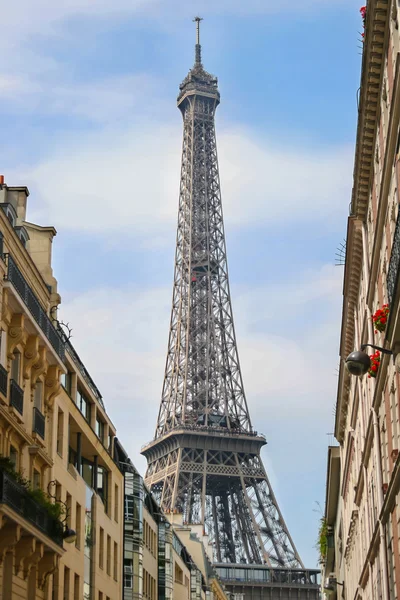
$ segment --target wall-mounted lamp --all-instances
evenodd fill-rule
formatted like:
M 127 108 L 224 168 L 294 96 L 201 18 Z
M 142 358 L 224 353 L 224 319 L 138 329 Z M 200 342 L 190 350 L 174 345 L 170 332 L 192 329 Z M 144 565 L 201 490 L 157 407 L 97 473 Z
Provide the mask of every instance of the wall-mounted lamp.
M 328 595 L 329 595 L 337 591 L 337 585 L 345 587 L 344 586 L 344 582 L 338 582 L 335 576 L 331 574 L 325 581 L 324 584 L 324 592 Z
M 369 344 L 362 344 L 360 351 L 354 351 L 346 358 L 345 365 L 347 369 L 351 375 L 360 376 L 365 375 L 368 371 L 371 365 L 371 361 L 369 356 L 364 352 L 365 348 L 370 347 L 376 350 L 378 350 L 384 354 L 391 355 L 394 353 L 390 350 L 375 345 Z
M 54 480 L 49 482 L 47 490 L 50 497 L 56 500 L 60 504 L 64 504 L 65 510 L 64 517 L 59 520 L 64 523 L 63 540 L 67 543 L 72 543 L 76 541 L 77 536 L 76 531 L 72 529 L 68 526 L 67 522 L 69 515 L 70 509 L 64 501 L 58 500 L 56 496 L 50 492 L 51 486 L 56 486 L 57 482 Z

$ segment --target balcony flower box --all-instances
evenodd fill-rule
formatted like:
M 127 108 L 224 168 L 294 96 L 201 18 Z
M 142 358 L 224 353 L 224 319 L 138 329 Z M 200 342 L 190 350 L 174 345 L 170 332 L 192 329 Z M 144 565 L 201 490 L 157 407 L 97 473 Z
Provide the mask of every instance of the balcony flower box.
M 374 325 L 375 333 L 380 332 L 384 332 L 387 325 L 387 321 L 389 313 L 389 308 L 388 304 L 384 304 L 381 309 L 377 309 L 374 315 L 372 315 L 372 320 Z
M 380 358 L 380 353 L 381 352 L 377 351 L 372 355 L 370 355 L 371 365 L 369 370 L 368 371 L 368 378 L 376 378 L 379 369 L 381 357 Z

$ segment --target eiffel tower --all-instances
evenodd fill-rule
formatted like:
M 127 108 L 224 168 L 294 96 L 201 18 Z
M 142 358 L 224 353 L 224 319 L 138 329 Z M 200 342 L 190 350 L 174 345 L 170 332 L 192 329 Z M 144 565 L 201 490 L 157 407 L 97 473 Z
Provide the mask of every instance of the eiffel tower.
M 260 457 L 260 451 L 267 441 L 253 429 L 245 396 L 237 348 L 230 294 L 214 120 L 216 109 L 220 102 L 217 78 L 205 71 L 202 64 L 199 26 L 201 19 L 196 17 L 195 63 L 180 86 L 177 103 L 183 117 L 183 145 L 171 321 L 162 397 L 154 440 L 141 450 L 148 462 L 146 481 L 165 513 L 180 513 L 184 524 L 201 525 L 215 564 L 263 565 L 270 570 L 282 569 L 303 571 L 304 567 L 283 518 Z

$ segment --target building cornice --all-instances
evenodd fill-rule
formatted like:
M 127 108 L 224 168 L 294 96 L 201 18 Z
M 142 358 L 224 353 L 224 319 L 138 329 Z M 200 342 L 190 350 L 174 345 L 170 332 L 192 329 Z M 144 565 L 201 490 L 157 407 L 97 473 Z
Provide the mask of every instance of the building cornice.
M 360 279 L 361 274 L 363 249 L 362 234 L 362 221 L 353 217 L 348 217 L 346 261 L 344 274 L 343 295 L 342 324 L 340 344 L 340 357 L 339 378 L 336 409 L 335 436 L 340 443 L 343 439 L 349 401 L 350 383 L 349 375 L 345 368 L 344 362 L 346 358 L 354 349 L 354 311 L 358 300 Z
M 394 81 L 387 135 L 380 190 L 379 203 L 379 208 L 374 233 L 374 239 L 371 258 L 371 265 L 367 296 L 367 304 L 372 310 L 372 303 L 374 298 L 376 281 L 380 263 L 380 258 L 382 242 L 382 238 L 384 234 L 387 215 L 387 209 L 394 162 L 398 137 L 398 125 L 400 118 L 400 56 L 397 55 Z
M 354 181 L 351 204 L 351 214 L 365 221 L 369 199 L 370 187 L 373 171 L 374 146 L 378 127 L 380 108 L 380 92 L 383 74 L 385 39 L 388 20 L 388 0 L 369 0 L 367 10 L 367 19 L 365 31 L 363 59 L 362 63 L 359 106 L 355 156 Z

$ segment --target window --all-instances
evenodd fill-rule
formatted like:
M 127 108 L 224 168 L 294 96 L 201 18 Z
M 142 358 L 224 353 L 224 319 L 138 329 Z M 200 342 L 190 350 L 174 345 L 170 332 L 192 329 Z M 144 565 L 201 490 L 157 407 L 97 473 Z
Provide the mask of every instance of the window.
M 15 470 L 19 469 L 18 468 L 18 452 L 16 448 L 14 446 L 10 445 L 10 451 L 9 456 L 10 460 L 13 465 Z
M 70 396 L 71 396 L 72 384 L 72 372 L 68 372 L 66 373 L 61 374 L 60 378 L 60 382 L 63 387 Z
M 81 545 L 81 517 L 82 519 L 81 511 L 81 507 L 79 503 L 76 503 L 76 528 L 75 526 L 76 534 L 76 539 L 75 544 L 78 549 L 80 549 Z
M 43 390 L 43 383 L 40 381 L 38 381 L 35 388 L 34 393 L 34 407 L 41 412 L 42 412 L 42 408 Z
M 175 561 L 175 582 L 180 583 L 178 584 L 183 584 L 183 571 L 177 563 Z
M 72 502 L 72 498 L 70 494 L 68 493 L 67 492 L 66 499 L 66 504 L 67 522 L 67 526 L 70 527 L 71 527 L 71 514 Z
M 133 520 L 134 512 L 134 499 L 133 495 L 126 495 L 125 498 L 125 521 L 131 521 Z
M 101 441 L 103 444 L 104 442 L 104 433 L 105 425 L 103 421 L 101 421 L 97 416 L 96 421 L 96 427 L 95 431 L 97 436 Z
M 80 579 L 78 574 L 75 574 L 74 581 L 74 600 L 80 600 L 80 596 L 79 591 L 80 593 L 80 588 L 79 579 Z
M 100 527 L 99 532 L 99 566 L 102 570 L 104 567 L 104 532 L 103 528 Z
M 7 206 L 7 209 L 6 214 L 9 221 L 12 227 L 14 227 L 15 223 L 15 217 L 12 210 L 11 210 L 9 206 Z
M 64 428 L 64 414 L 62 410 L 58 409 L 57 428 L 57 453 L 61 456 L 63 456 L 63 450 Z
M 119 502 L 119 496 L 118 498 L 119 492 L 118 486 L 119 485 L 115 484 L 114 491 L 114 519 L 117 523 L 118 522 Z
M 100 591 L 99 590 L 98 600 L 103 600 L 103 593 Z
M 108 534 L 107 537 L 107 550 L 106 565 L 106 569 L 107 575 L 110 575 L 111 573 L 111 538 Z
M 35 469 L 34 468 L 33 475 L 33 489 L 36 490 L 41 488 L 41 477 L 40 472 Z
M 19 383 L 20 371 L 20 356 L 21 356 L 19 352 L 15 352 L 12 359 L 11 364 L 11 379 L 13 379 L 18 385 Z
M 79 409 L 87 421 L 90 422 L 91 409 L 91 405 L 90 401 L 86 398 L 80 390 L 78 390 L 77 395 L 77 404 Z
M 114 554 L 113 559 L 114 557 L 114 563 L 113 576 L 115 581 L 119 580 L 118 579 L 118 545 L 115 541 L 114 544 Z
M 70 584 L 70 569 L 66 567 L 64 569 L 64 598 L 65 600 L 69 600 Z
M 108 438 L 108 445 L 107 447 L 109 452 L 112 453 L 112 448 L 113 438 L 112 434 L 109 433 Z
M 102 500 L 106 511 L 108 514 L 108 474 L 107 470 L 103 467 L 99 466 L 97 476 L 97 490 L 98 494 Z
M 131 589 L 132 589 L 133 585 L 133 560 L 131 559 L 124 559 L 124 588 Z
M 62 489 L 61 484 L 58 482 L 56 482 L 55 491 L 55 497 L 57 502 L 59 502 L 61 501 L 61 497 Z

